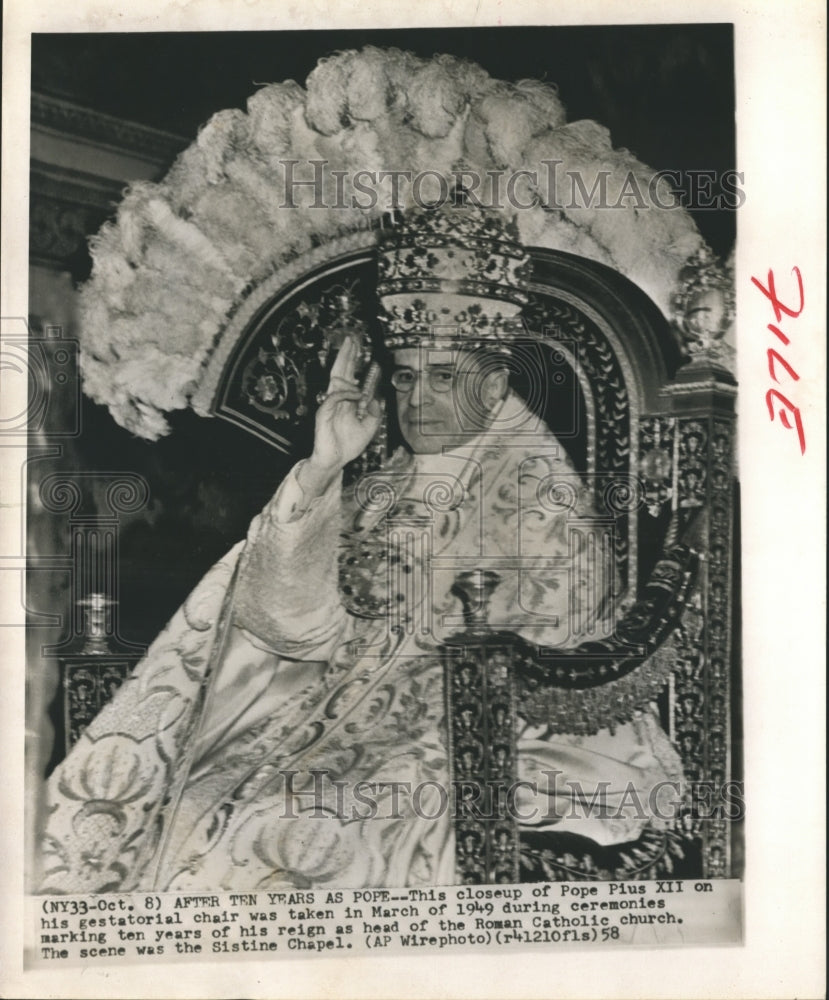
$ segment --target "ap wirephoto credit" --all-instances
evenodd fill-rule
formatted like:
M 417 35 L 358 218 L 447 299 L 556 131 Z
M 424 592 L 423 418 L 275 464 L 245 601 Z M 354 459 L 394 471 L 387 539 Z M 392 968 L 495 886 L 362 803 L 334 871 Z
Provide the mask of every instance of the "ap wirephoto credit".
M 736 256 L 750 184 L 737 159 L 735 30 L 730 22 L 348 30 L 43 32 L 31 35 L 29 316 L 4 325 L 4 353 L 27 342 L 25 825 L 26 962 L 29 969 L 193 963 L 412 954 L 593 955 L 610 950 L 743 944 L 743 884 L 751 858 L 745 789 L 738 368 Z M 750 295 L 764 303 L 770 379 L 761 417 L 798 456 L 812 443 L 793 343 L 809 293 L 805 270 L 756 269 Z

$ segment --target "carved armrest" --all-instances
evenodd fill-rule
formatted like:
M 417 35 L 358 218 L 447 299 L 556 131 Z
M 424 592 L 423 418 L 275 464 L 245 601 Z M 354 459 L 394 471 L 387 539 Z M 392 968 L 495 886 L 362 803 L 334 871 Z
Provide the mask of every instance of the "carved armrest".
M 467 611 L 467 629 L 451 638 L 446 645 L 447 662 L 461 663 L 459 649 L 487 651 L 489 658 L 502 665 L 508 659 L 516 714 L 531 725 L 546 725 L 560 733 L 590 734 L 625 722 L 663 690 L 674 661 L 664 644 L 679 626 L 681 614 L 695 581 L 699 564 L 698 554 L 688 540 L 669 546 L 656 564 L 638 600 L 628 609 L 608 638 L 586 641 L 571 649 L 555 649 L 538 646 L 509 631 L 489 632 L 484 623 L 487 599 L 498 583 L 497 574 L 476 571 L 461 575 L 455 587 L 464 598 Z

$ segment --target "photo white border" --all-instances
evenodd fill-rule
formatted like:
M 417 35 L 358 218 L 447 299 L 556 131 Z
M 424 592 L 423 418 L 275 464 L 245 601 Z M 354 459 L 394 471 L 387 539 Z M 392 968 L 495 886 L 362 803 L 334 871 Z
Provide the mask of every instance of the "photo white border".
M 0 995 L 11 997 L 541 997 L 816 997 L 824 995 L 825 800 L 824 504 L 825 496 L 825 11 L 822 4 L 725 0 L 672 5 L 646 0 L 630 3 L 430 0 L 402 13 L 392 3 L 314 0 L 278 8 L 275 0 L 136 0 L 128 7 L 91 0 L 5 0 L 3 45 L 2 246 L 0 316 L 27 316 L 30 38 L 31 32 L 250 30 L 558 24 L 734 22 L 737 69 L 737 169 L 745 172 L 746 204 L 739 210 L 737 255 L 739 468 L 742 492 L 743 662 L 747 823 L 744 947 L 508 954 L 469 958 L 431 953 L 409 957 L 199 964 L 159 967 L 23 972 L 23 803 L 24 629 L 3 627 L 0 723 L 3 769 L 0 853 Z M 769 305 L 749 280 L 774 268 L 782 296 L 793 265 L 801 267 L 807 304 L 801 317 L 786 327 L 792 339 L 785 356 L 802 375 L 794 394 L 803 415 L 808 450 L 800 456 L 795 434 L 767 416 Z M 13 570 L 0 574 L 0 621 L 19 613 L 21 575 Z M 14 504 L 19 496 L 20 470 L 4 455 L 2 471 L 3 504 Z M 2 411 L 10 413 L 25 409 L 25 385 L 6 379 Z M 1 540 L 0 559 L 20 550 L 20 522 Z

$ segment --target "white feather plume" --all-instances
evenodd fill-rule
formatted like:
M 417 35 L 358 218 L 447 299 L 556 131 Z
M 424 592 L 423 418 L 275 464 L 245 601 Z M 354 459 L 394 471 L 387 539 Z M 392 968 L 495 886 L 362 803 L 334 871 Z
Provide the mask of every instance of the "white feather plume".
M 623 150 L 614 150 L 607 130 L 594 122 L 568 123 L 556 88 L 538 81 L 500 82 L 473 63 L 446 54 L 425 60 L 400 50 L 369 47 L 323 58 L 302 86 L 292 81 L 264 85 L 248 99 L 246 112 L 234 108 L 214 114 L 160 183 L 137 182 L 128 187 L 115 217 L 90 242 L 94 270 L 81 295 L 84 387 L 89 396 L 108 405 L 115 419 L 135 434 L 153 440 L 169 431 L 164 414 L 189 405 L 226 318 L 244 290 L 318 242 L 361 227 L 388 207 L 388 187 L 378 186 L 379 201 L 362 208 L 352 203 L 356 170 L 437 171 L 448 176 L 460 163 L 477 172 L 535 170 L 538 176 L 536 208 L 511 211 L 525 243 L 569 251 L 613 266 L 644 288 L 667 314 L 681 266 L 703 243 L 690 216 L 683 210 L 664 211 L 654 204 L 650 169 Z M 544 181 L 545 161 L 561 160 L 561 170 L 578 171 L 589 189 L 604 170 L 616 191 L 629 175 L 644 192 L 644 206 L 635 197 L 615 211 L 550 202 Z M 336 191 L 332 171 L 345 171 L 345 209 L 314 210 L 315 190 L 296 186 L 291 193 L 296 208 L 284 208 L 286 160 L 296 160 L 296 178 L 307 179 L 312 159 L 325 160 L 323 180 L 327 198 Z M 411 185 L 402 184 L 403 208 L 413 203 Z

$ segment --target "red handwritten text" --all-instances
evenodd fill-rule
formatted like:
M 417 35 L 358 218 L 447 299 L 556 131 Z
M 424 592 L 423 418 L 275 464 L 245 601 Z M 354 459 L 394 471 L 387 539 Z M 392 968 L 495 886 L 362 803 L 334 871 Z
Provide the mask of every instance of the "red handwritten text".
M 799 306 L 795 308 L 785 305 L 781 300 L 777 292 L 773 270 L 769 270 L 765 285 L 755 277 L 751 279 L 754 285 L 764 294 L 771 304 L 776 322 L 768 324 L 768 329 L 785 346 L 790 345 L 790 339 L 779 327 L 784 315 L 791 318 L 796 318 L 802 313 L 805 302 L 802 276 L 798 267 L 793 267 L 792 272 L 796 277 L 799 300 Z M 786 429 L 796 429 L 800 446 L 801 454 L 805 453 L 806 447 L 805 434 L 800 410 L 784 395 L 777 389 L 771 387 L 766 394 L 766 402 L 770 418 L 774 422 L 775 414 Z M 800 376 L 777 349 L 769 347 L 767 351 L 769 375 L 779 385 L 778 368 L 782 368 L 792 381 L 799 381 Z M 775 403 L 780 407 L 776 410 Z

